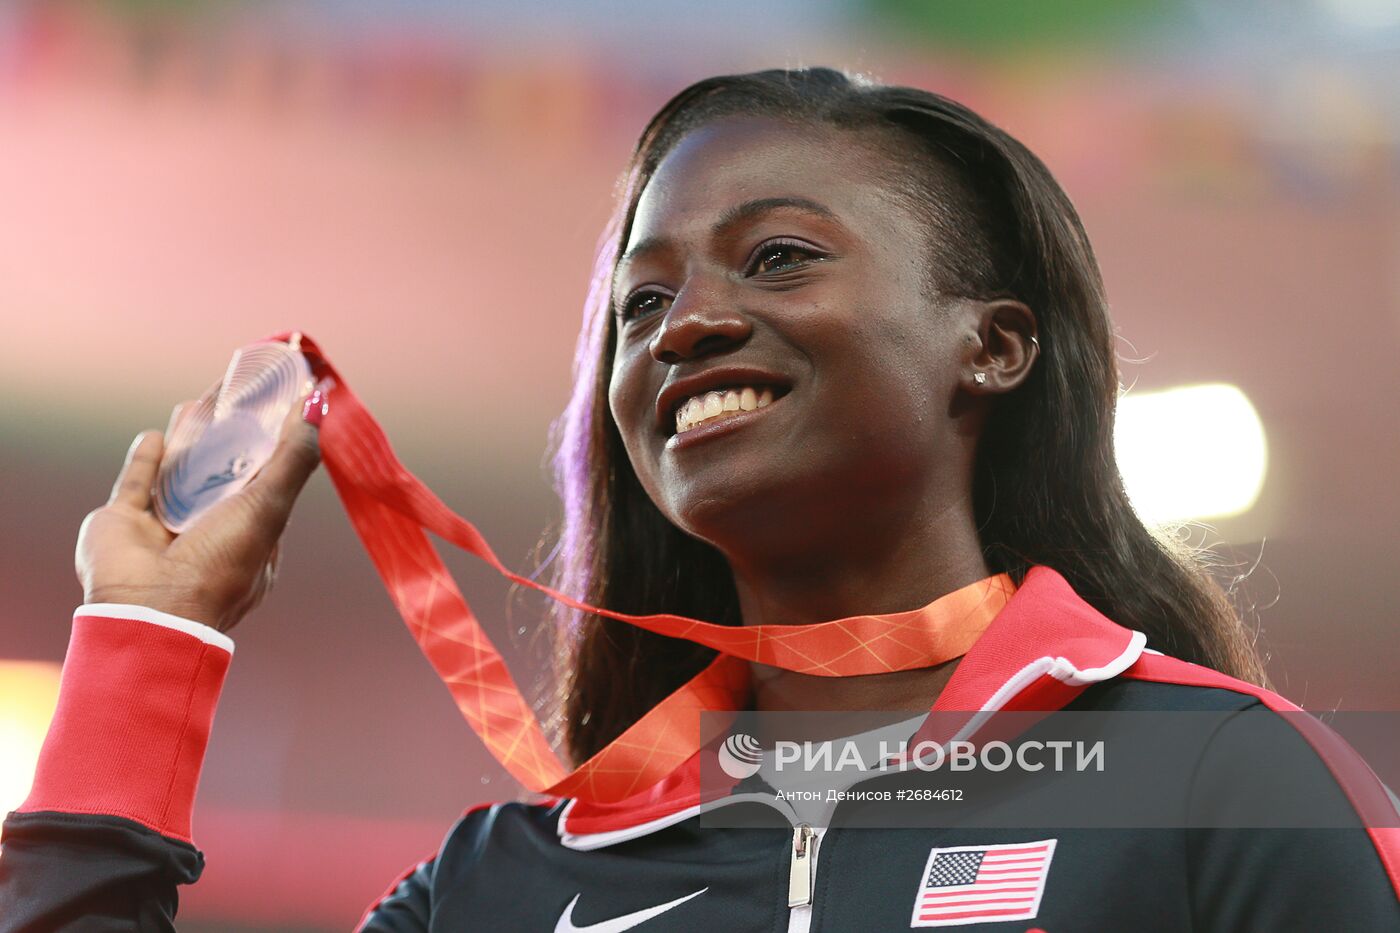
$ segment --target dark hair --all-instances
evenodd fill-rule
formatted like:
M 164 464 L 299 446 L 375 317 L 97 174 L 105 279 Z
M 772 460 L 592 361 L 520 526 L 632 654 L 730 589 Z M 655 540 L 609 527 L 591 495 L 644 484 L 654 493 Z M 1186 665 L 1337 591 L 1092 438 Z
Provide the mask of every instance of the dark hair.
M 715 77 L 691 85 L 666 104 L 643 131 L 622 182 L 620 204 L 603 238 L 577 350 L 574 394 L 556 429 L 555 473 L 565 512 L 552 567 L 554 587 L 612 610 L 633 613 L 675 613 L 727 624 L 741 624 L 729 565 L 715 549 L 684 534 L 663 517 L 636 480 L 606 401 L 615 332 L 609 292 L 612 269 L 627 238 L 640 194 L 665 155 L 690 129 L 725 116 L 756 115 L 851 130 L 889 147 L 901 160 L 891 178 L 924 211 L 940 250 L 930 280 L 946 294 L 975 298 L 1015 297 L 1035 311 L 1041 355 L 1024 385 L 997 401 L 980 439 L 973 482 L 975 511 L 987 565 L 1020 581 L 1033 564 L 1059 571 L 1082 597 L 1111 620 L 1144 632 L 1153 648 L 1261 684 L 1263 668 L 1246 631 L 1198 555 L 1147 530 L 1128 502 L 1114 457 L 1113 424 L 1119 386 L 1114 345 L 1101 276 L 1076 210 L 1043 163 L 1018 141 L 958 103 L 928 91 L 867 83 L 828 68 Z M 709 649 L 559 606 L 554 723 L 575 761 L 585 760 L 704 666 L 715 654 Z

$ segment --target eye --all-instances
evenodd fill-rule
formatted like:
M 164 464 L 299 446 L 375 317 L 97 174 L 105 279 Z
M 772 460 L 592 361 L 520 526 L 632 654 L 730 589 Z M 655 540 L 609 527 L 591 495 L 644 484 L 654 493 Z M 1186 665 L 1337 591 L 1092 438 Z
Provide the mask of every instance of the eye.
M 746 275 L 770 274 L 790 271 L 808 264 L 826 259 L 825 255 L 810 245 L 797 241 L 780 239 L 767 241 L 759 246 L 752 254 L 745 272 Z
M 648 316 L 665 310 L 670 300 L 669 296 L 654 290 L 638 290 L 630 294 L 622 303 L 617 311 L 618 317 L 625 321 Z

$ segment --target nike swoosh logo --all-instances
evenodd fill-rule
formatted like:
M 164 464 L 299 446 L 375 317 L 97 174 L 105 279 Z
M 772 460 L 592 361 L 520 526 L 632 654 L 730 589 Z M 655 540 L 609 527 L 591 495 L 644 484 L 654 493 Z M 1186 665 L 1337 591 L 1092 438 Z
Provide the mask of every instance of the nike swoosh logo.
M 609 920 L 583 926 L 574 925 L 572 914 L 581 894 L 575 896 L 557 922 L 554 933 L 623 933 L 692 899 L 706 892 L 708 887 L 663 904 L 648 908 Z

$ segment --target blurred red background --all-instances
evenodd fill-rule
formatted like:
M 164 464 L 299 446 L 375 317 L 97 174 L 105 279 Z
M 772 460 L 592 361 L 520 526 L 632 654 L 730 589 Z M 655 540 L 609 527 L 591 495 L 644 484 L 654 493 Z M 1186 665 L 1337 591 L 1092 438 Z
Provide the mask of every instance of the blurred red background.
M 1125 357 L 1124 380 L 1140 390 L 1207 380 L 1235 383 L 1254 401 L 1269 437 L 1269 472 L 1256 507 L 1195 534 L 1219 545 L 1261 632 L 1276 687 L 1310 709 L 1397 709 L 1394 579 L 1400 522 L 1400 366 L 1400 80 L 1394 54 L 1400 20 L 1361 0 L 1285 4 L 1264 24 L 1242 3 L 1066 4 L 1084 18 L 1067 31 L 950 2 L 941 20 L 919 4 L 783 0 L 758 13 L 728 0 L 704 15 L 675 3 L 648 4 L 645 20 L 619 4 L 484 4 L 468 13 L 430 2 L 409 3 L 391 19 L 368 4 L 8 4 L 0 14 L 0 575 L 0 658 L 60 662 L 79 591 L 71 574 L 73 537 L 84 514 L 104 499 L 129 439 L 208 387 L 239 344 L 290 327 L 313 334 L 380 418 L 404 461 L 451 505 L 474 520 L 508 562 L 522 568 L 556 512 L 543 461 L 550 422 L 563 407 L 584 286 L 617 174 L 645 118 L 685 83 L 711 73 L 797 63 L 835 64 L 962 99 L 1022 139 L 1049 164 L 1078 204 L 1103 266 Z M 208 755 L 194 830 L 210 866 L 181 902 L 182 930 L 344 930 L 402 867 L 431 852 L 463 807 L 517 792 L 469 731 L 403 628 L 323 477 L 315 479 L 292 521 L 278 592 L 234 634 L 239 645 Z M 535 601 L 512 602 L 500 581 L 454 557 L 463 587 L 527 684 L 542 670 Z

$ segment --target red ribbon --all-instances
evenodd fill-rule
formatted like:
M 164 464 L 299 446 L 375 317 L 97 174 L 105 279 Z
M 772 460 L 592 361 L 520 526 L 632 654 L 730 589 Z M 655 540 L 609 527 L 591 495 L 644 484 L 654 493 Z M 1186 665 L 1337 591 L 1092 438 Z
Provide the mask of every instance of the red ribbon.
M 469 724 L 500 763 L 530 791 L 607 803 L 627 798 L 661 780 L 727 726 L 724 717 L 701 717 L 705 711 L 736 711 L 749 695 L 749 661 L 818 676 L 854 676 L 930 667 L 964 654 L 1016 589 L 1007 575 L 993 576 L 946 595 L 920 610 L 881 615 L 863 615 L 810 625 L 726 626 L 669 614 L 635 616 L 594 607 L 513 572 L 503 565 L 474 526 L 451 510 L 398 460 L 381 428 L 312 340 L 301 334 L 300 343 L 328 399 L 328 410 L 320 426 L 321 456 L 345 509 L 407 626 Z M 604 748 L 571 772 L 561 763 L 499 654 L 446 570 L 425 532 L 430 532 L 480 558 L 512 582 L 535 589 L 567 606 L 714 648 L 720 656 Z

